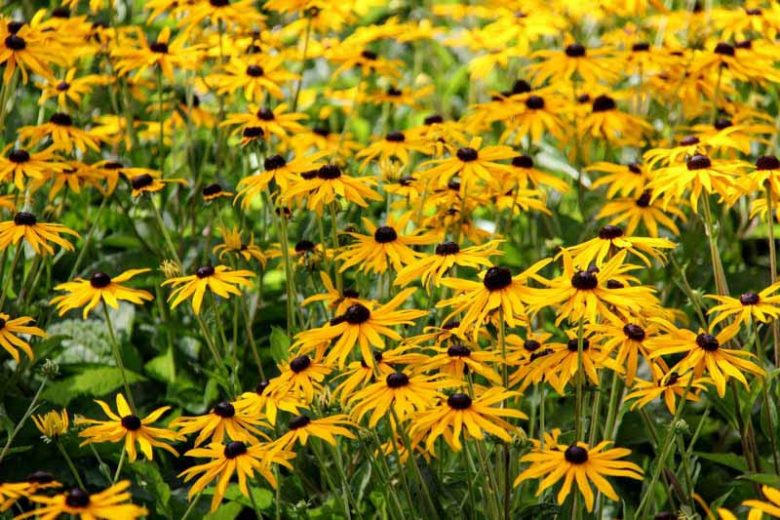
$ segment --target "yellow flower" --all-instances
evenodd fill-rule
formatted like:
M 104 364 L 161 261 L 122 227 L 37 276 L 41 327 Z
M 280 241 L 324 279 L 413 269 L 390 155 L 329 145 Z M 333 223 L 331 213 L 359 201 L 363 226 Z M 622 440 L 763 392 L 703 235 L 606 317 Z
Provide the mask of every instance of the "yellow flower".
M 64 163 L 58 162 L 58 158 L 50 148 L 37 152 L 30 152 L 24 149 L 12 149 L 13 144 L 6 146 L 0 159 L 0 182 L 12 180 L 17 189 L 21 190 L 25 189 L 25 179 L 31 179 L 43 182 L 53 173 L 63 170 L 66 166 Z
M 460 182 L 461 193 L 466 193 L 479 182 L 494 187 L 499 186 L 495 178 L 499 173 L 511 171 L 509 165 L 496 162 L 502 160 L 510 159 L 516 156 L 516 152 L 510 147 L 502 145 L 492 146 L 482 146 L 482 138 L 474 137 L 466 147 L 458 148 L 454 155 L 445 159 L 434 159 L 420 165 L 428 168 L 420 174 L 420 179 L 425 182 L 431 182 L 434 189 L 441 189 L 447 187 L 448 183 L 455 177 L 459 178 Z
M 659 224 L 677 236 L 681 232 L 672 217 L 676 217 L 685 223 L 687 219 L 681 208 L 671 202 L 665 204 L 660 200 L 653 200 L 652 191 L 646 190 L 636 199 L 631 198 L 619 199 L 606 203 L 597 214 L 595 218 L 610 218 L 609 225 L 620 225 L 625 223 L 625 233 L 630 235 L 634 233 L 641 222 L 652 237 L 659 237 Z
M 272 450 L 289 450 L 299 443 L 304 446 L 307 444 L 309 437 L 316 437 L 336 447 L 337 442 L 335 436 L 337 435 L 352 439 L 357 438 L 346 426 L 355 427 L 346 414 L 338 414 L 329 417 L 313 418 L 306 415 L 297 415 L 288 422 L 289 431 L 280 436 L 273 444 Z
M 242 199 L 242 208 L 246 209 L 255 197 L 267 191 L 272 181 L 276 184 L 275 188 L 279 190 L 283 196 L 287 193 L 290 187 L 301 181 L 301 173 L 317 170 L 321 165 L 318 161 L 327 153 L 319 152 L 308 156 L 298 157 L 288 162 L 285 158 L 277 154 L 266 158 L 264 162 L 264 171 L 242 178 L 237 185 L 238 191 L 235 200 Z
M 772 517 L 780 517 L 780 490 L 766 485 L 762 485 L 761 490 L 766 500 L 746 500 L 741 504 L 751 508 L 749 515 L 750 520 L 762 518 L 762 512 Z
M 213 254 L 218 254 L 221 260 L 226 254 L 232 254 L 239 255 L 247 261 L 254 259 L 258 261 L 264 268 L 267 262 L 267 258 L 260 249 L 254 242 L 254 237 L 252 234 L 248 243 L 241 242 L 241 231 L 236 227 L 232 229 L 220 228 L 224 243 L 216 245 L 213 249 Z
M 138 76 L 142 75 L 149 68 L 158 68 L 169 81 L 174 81 L 174 68 L 190 69 L 196 66 L 200 46 L 185 47 L 187 37 L 183 34 L 170 42 L 171 31 L 169 27 L 165 27 L 160 32 L 157 38 L 154 42 L 149 43 L 142 31 L 137 41 L 125 38 L 111 50 L 111 56 L 115 61 L 115 67 L 118 74 L 124 76 L 131 72 Z
M 89 313 L 101 303 L 105 303 L 113 308 L 118 308 L 120 300 L 128 301 L 134 304 L 142 304 L 153 299 L 152 294 L 146 291 L 126 287 L 121 284 L 140 274 L 150 271 L 150 269 L 131 269 L 113 278 L 102 272 L 94 272 L 88 280 L 78 278 L 73 281 L 63 283 L 56 286 L 55 290 L 68 293 L 53 298 L 50 303 L 56 305 L 60 317 L 70 310 L 83 307 L 83 318 L 86 319 Z
M 179 476 L 184 477 L 184 481 L 188 482 L 200 474 L 199 478 L 193 484 L 188 494 L 190 501 L 195 496 L 200 494 L 212 481 L 218 479 L 211 505 L 211 512 L 216 511 L 222 500 L 233 474 L 237 474 L 239 488 L 245 496 L 249 495 L 247 480 L 253 479 L 256 471 L 275 489 L 278 483 L 272 471 L 272 464 L 282 465 L 292 471 L 293 468 L 289 461 L 295 457 L 294 452 L 282 451 L 271 451 L 268 444 L 256 444 L 247 446 L 244 442 L 234 441 L 225 444 L 215 442 L 204 448 L 196 448 L 184 453 L 190 457 L 208 458 L 212 460 L 203 464 L 192 466 L 183 471 Z
M 649 267 L 651 263 L 648 256 L 661 261 L 665 259 L 662 249 L 673 249 L 676 245 L 668 239 L 627 236 L 620 227 L 613 225 L 607 225 L 599 230 L 597 237 L 577 245 L 569 247 L 568 251 L 572 255 L 574 264 L 582 266 L 589 266 L 593 264 L 599 267 L 603 265 L 607 257 L 622 251 L 626 251 L 638 257 Z
M 163 190 L 166 184 L 174 183 L 183 185 L 187 184 L 185 180 L 177 178 L 163 179 L 157 177 L 149 173 L 146 173 L 132 177 L 130 181 L 132 190 L 131 194 L 133 197 L 137 197 L 144 193 L 153 193 Z
M 661 397 L 670 414 L 674 415 L 676 411 L 676 399 L 682 397 L 685 393 L 685 399 L 689 401 L 698 401 L 700 392 L 706 390 L 705 383 L 711 382 L 709 378 L 696 378 L 691 382 L 691 378 L 695 377 L 692 371 L 681 374 L 675 371 L 669 371 L 665 364 L 662 360 L 655 360 L 661 362 L 651 362 L 650 365 L 652 377 L 652 381 L 646 381 L 642 379 L 635 379 L 631 392 L 624 397 L 626 401 L 636 399 L 630 409 L 641 408 Z
M 280 87 L 283 83 L 298 79 L 298 75 L 285 70 L 282 66 L 284 60 L 278 56 L 261 55 L 261 59 L 233 57 L 223 68 L 225 73 L 214 73 L 206 77 L 206 83 L 215 86 L 219 95 L 231 94 L 238 90 L 243 90 L 244 97 L 248 103 L 262 100 L 264 95 L 269 94 L 278 99 L 282 99 L 284 95 Z
M 102 408 L 109 420 L 99 420 L 77 417 L 75 421 L 75 425 L 91 425 L 79 433 L 79 436 L 86 439 L 80 444 L 82 446 L 94 443 L 115 442 L 123 442 L 129 461 L 134 462 L 137 457 L 136 443 L 148 461 L 153 459 L 153 447 L 159 447 L 178 457 L 178 452 L 165 441 L 184 440 L 184 436 L 167 429 L 150 426 L 171 408 L 164 406 L 156 409 L 145 418 L 141 419 L 133 413 L 123 395 L 119 393 L 116 397 L 116 415 L 105 402 L 98 400 L 94 401 Z
M 77 150 L 85 154 L 89 149 L 99 153 L 100 147 L 100 140 L 97 135 L 76 126 L 71 116 L 61 112 L 56 112 L 50 116 L 49 121 L 38 125 L 21 127 L 18 131 L 19 139 L 28 145 L 39 144 L 47 138 L 51 140 L 51 149 L 71 152 Z
M 529 479 L 541 479 L 536 495 L 540 495 L 548 488 L 564 478 L 564 482 L 557 496 L 557 504 L 563 504 L 570 491 L 575 480 L 580 493 L 584 497 L 587 510 L 592 512 L 594 504 L 594 496 L 591 483 L 596 486 L 597 490 L 613 501 L 619 501 L 618 495 L 604 476 L 619 476 L 641 480 L 643 476 L 642 469 L 634 463 L 618 460 L 630 455 L 631 450 L 620 448 L 610 448 L 611 441 L 604 441 L 592 448 L 587 443 L 577 442 L 568 446 L 556 443 L 545 443 L 544 448 L 538 446 L 530 453 L 521 457 L 520 461 L 530 463 L 529 467 L 520 474 L 514 482 L 516 486 Z
M 745 292 L 737 298 L 710 294 L 705 297 L 718 301 L 717 305 L 708 310 L 707 314 L 716 314 L 715 318 L 710 323 L 710 328 L 726 319 L 734 317 L 736 325 L 751 324 L 754 319 L 758 322 L 765 323 L 776 320 L 780 315 L 780 294 L 776 294 L 780 287 L 780 283 L 775 283 L 757 293 L 752 291 Z
M 325 207 L 343 198 L 362 207 L 368 207 L 367 199 L 375 201 L 384 199 L 371 186 L 377 183 L 373 177 L 354 177 L 343 174 L 338 165 L 330 164 L 321 167 L 313 172 L 313 177 L 308 176 L 302 180 L 294 184 L 284 192 L 282 199 L 283 203 L 288 203 L 297 198 L 307 198 L 307 208 L 321 215 Z
M 171 307 L 175 308 L 188 298 L 192 298 L 192 308 L 196 315 L 200 313 L 203 298 L 207 289 L 223 298 L 228 298 L 232 295 L 241 295 L 240 287 L 247 287 L 251 285 L 249 278 L 256 276 L 249 270 L 232 270 L 228 267 L 223 265 L 215 267 L 208 265 L 197 269 L 195 274 L 167 279 L 162 285 L 173 285 L 175 288 L 167 300 L 172 301 Z
M 226 401 L 221 401 L 208 414 L 193 417 L 181 416 L 171 422 L 170 427 L 178 430 L 178 434 L 187 435 L 198 432 L 193 446 L 198 447 L 207 440 L 217 443 L 222 443 L 226 436 L 231 440 L 244 442 L 250 444 L 255 444 L 259 441 L 258 437 L 268 439 L 268 436 L 259 429 L 268 425 L 257 416 L 248 414 L 244 408 L 237 410 L 233 403 Z
M 71 252 L 75 249 L 70 242 L 59 235 L 66 234 L 79 237 L 77 232 L 60 224 L 52 223 L 39 223 L 35 215 L 29 212 L 23 211 L 16 214 L 11 221 L 0 222 L 0 251 L 12 244 L 18 244 L 22 239 L 31 246 L 36 253 L 45 255 L 54 253 L 54 249 L 47 242 L 52 242 Z
M 21 71 L 24 83 L 28 82 L 28 73 L 31 72 L 46 77 L 52 77 L 50 64 L 63 64 L 63 50 L 57 45 L 53 45 L 45 39 L 43 33 L 35 29 L 29 24 L 3 19 L 0 25 L 0 41 L 4 42 L 0 48 L 0 64 L 4 65 L 3 84 L 8 85 L 17 69 Z
M 35 509 L 14 517 L 19 520 L 35 517 L 53 519 L 66 515 L 83 520 L 106 519 L 113 519 L 134 520 L 146 516 L 149 512 L 144 508 L 130 503 L 131 495 L 128 489 L 131 483 L 125 479 L 98 493 L 90 493 L 78 488 L 73 488 L 60 494 L 51 497 L 43 495 L 34 495 L 28 498 L 38 505 Z
M 470 437 L 479 440 L 485 440 L 484 431 L 506 442 L 511 442 L 513 434 L 520 434 L 520 428 L 509 423 L 505 418 L 527 419 L 526 415 L 521 411 L 496 405 L 518 395 L 518 392 L 508 392 L 499 387 L 493 387 L 483 392 L 473 399 L 465 393 L 456 393 L 443 400 L 434 408 L 418 412 L 414 418 L 410 432 L 413 444 L 426 437 L 426 449 L 433 455 L 436 440 L 440 437 L 456 452 L 462 449 L 461 438 L 466 431 Z
M 35 323 L 34 319 L 30 317 L 22 317 L 11 319 L 9 315 L 0 312 L 0 346 L 10 354 L 17 363 L 21 362 L 18 351 L 22 350 L 31 361 L 35 357 L 28 342 L 18 335 L 26 335 L 42 337 L 46 336 L 45 332 L 41 329 L 31 325 Z
M 69 417 L 66 408 L 58 412 L 54 410 L 42 415 L 34 415 L 31 417 L 35 425 L 41 433 L 44 439 L 48 442 L 67 433 L 69 428 Z
M 26 481 L 18 482 L 6 482 L 0 483 L 0 513 L 6 512 L 21 498 L 29 498 L 41 489 L 48 489 L 61 487 L 60 483 L 56 481 L 50 473 L 43 471 L 37 471 L 27 476 Z
M 323 387 L 323 382 L 332 369 L 327 363 L 322 363 L 319 354 L 314 360 L 304 353 L 280 367 L 280 375 L 270 381 L 268 391 L 269 395 L 287 395 L 302 399 L 307 404 L 312 402 L 316 392 L 320 392 Z
M 243 393 L 234 404 L 240 414 L 246 414 L 250 416 L 262 416 L 266 418 L 271 425 L 276 425 L 277 415 L 279 410 L 287 412 L 296 415 L 300 414 L 300 408 L 305 408 L 308 406 L 297 398 L 288 393 L 274 392 L 268 381 L 263 381 L 256 386 L 255 391 Z
M 496 248 L 498 242 L 492 241 L 487 243 L 462 249 L 454 242 L 445 242 L 437 245 L 433 255 L 427 256 L 413 262 L 399 271 L 394 283 L 396 285 L 405 286 L 418 279 L 424 287 L 437 286 L 441 283 L 442 277 L 446 274 L 455 266 L 476 268 L 483 267 L 490 267 L 492 264 L 488 257 L 503 254 Z

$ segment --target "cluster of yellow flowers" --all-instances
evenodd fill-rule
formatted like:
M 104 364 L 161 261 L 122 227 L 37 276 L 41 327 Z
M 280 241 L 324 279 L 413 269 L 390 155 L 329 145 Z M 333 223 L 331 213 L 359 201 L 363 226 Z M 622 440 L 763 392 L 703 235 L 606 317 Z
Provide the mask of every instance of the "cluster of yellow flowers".
M 260 476 L 274 490 L 277 519 L 284 513 L 279 482 L 305 472 L 302 454 L 313 455 L 327 487 L 348 519 L 372 511 L 354 481 L 362 464 L 383 499 L 383 518 L 443 517 L 446 509 L 424 473 L 431 465 L 465 472 L 469 517 L 509 518 L 559 485 L 555 502 L 568 514 L 618 515 L 620 496 L 607 476 L 644 481 L 639 487 L 620 482 L 631 496 L 630 517 L 644 518 L 670 506 L 688 514 L 729 519 L 740 513 L 780 517 L 780 489 L 765 484 L 760 498 L 713 508 L 696 488 L 691 456 L 705 418 L 687 447 L 686 409 L 737 409 L 723 419 L 739 436 L 745 471 L 759 483 L 768 463 L 780 475 L 777 368 L 780 364 L 780 297 L 774 232 L 780 213 L 780 161 L 777 157 L 780 6 L 771 2 L 734 6 L 648 0 L 487 0 L 465 3 L 293 0 L 144 0 L 64 0 L 60 7 L 37 10 L 25 1 L 0 13 L 0 140 L 0 277 L 0 342 L 18 374 L 26 374 L 51 324 L 71 311 L 101 314 L 122 388 L 112 406 L 97 399 L 106 418 L 70 417 L 66 409 L 35 415 L 43 385 L 0 453 L 1 463 L 28 417 L 66 460 L 71 476 L 36 472 L 23 482 L 0 478 L 0 513 L 18 507 L 18 518 L 136 518 L 149 514 L 120 475 L 141 455 L 151 462 L 157 449 L 187 457 L 178 476 L 191 501 L 186 518 L 210 485 L 212 513 L 222 505 L 235 475 L 240 493 L 252 500 Z M 204 346 L 186 361 L 212 402 L 157 406 L 158 395 L 124 366 L 136 338 L 119 335 L 114 324 L 120 304 L 136 306 L 144 323 L 167 337 L 151 348 L 183 360 L 185 335 Z M 75 431 L 86 445 L 119 444 L 116 472 L 101 492 L 91 493 L 61 440 Z M 769 267 L 750 270 L 751 288 L 744 288 L 736 241 L 750 234 L 766 239 Z M 655 456 L 643 457 L 614 445 L 629 420 L 644 420 Z M 689 260 L 699 264 L 696 288 L 688 282 Z M 760 432 L 752 424 L 753 403 L 762 410 Z M 133 285 L 147 276 L 146 291 Z

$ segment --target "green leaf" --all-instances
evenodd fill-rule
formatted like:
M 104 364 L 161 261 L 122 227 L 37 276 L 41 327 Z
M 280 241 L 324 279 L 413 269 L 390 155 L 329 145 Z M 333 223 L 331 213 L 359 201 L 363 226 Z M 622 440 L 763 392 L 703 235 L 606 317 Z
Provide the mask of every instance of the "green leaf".
M 145 366 L 144 369 L 149 375 L 161 381 L 166 382 L 173 383 L 176 378 L 175 362 L 172 348 L 167 348 L 165 352 L 149 361 Z
M 123 383 L 121 372 L 117 367 L 89 367 L 81 370 L 79 374 L 49 384 L 43 394 L 44 399 L 54 404 L 65 406 L 74 398 L 85 395 L 95 397 L 103 396 L 121 387 Z M 143 376 L 126 370 L 127 378 L 130 384 L 146 380 Z
M 240 513 L 244 506 L 237 502 L 228 502 L 223 504 L 214 512 L 203 516 L 204 520 L 234 520 Z
M 743 479 L 752 481 L 760 484 L 767 485 L 774 487 L 780 487 L 780 476 L 773 474 L 757 473 L 739 476 L 738 479 Z
M 263 510 L 269 508 L 273 504 L 274 496 L 273 492 L 266 488 L 257 487 L 249 483 L 249 490 L 253 497 L 258 509 Z M 231 484 L 227 489 L 224 495 L 224 499 L 249 507 L 253 507 L 252 501 L 248 496 L 244 496 L 236 484 Z M 203 491 L 203 494 L 210 496 L 214 494 L 214 488 L 210 487 Z
M 139 476 L 134 480 L 137 485 L 148 490 L 155 499 L 155 513 L 171 519 L 172 515 L 170 506 L 171 490 L 169 485 L 165 482 L 156 465 L 150 463 L 145 461 L 136 461 L 135 463 L 128 466 Z
M 694 455 L 703 459 L 723 465 L 742 472 L 746 472 L 747 470 L 746 464 L 744 458 L 734 453 L 716 453 L 694 452 Z
M 270 335 L 270 348 L 271 356 L 276 363 L 279 363 L 285 360 L 289 357 L 289 352 L 290 340 L 284 330 L 278 327 L 274 326 Z

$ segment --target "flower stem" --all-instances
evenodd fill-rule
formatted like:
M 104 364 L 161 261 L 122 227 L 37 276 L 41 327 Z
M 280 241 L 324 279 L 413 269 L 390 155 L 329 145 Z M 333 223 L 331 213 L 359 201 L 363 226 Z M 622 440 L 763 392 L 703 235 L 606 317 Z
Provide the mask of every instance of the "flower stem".
M 17 246 L 15 251 L 9 271 L 5 275 L 3 282 L 2 289 L 2 294 L 0 294 L 0 309 L 2 309 L 4 305 L 6 299 L 7 293 L 11 286 L 12 281 L 15 270 L 21 256 L 23 248 L 23 244 L 20 242 Z
M 32 414 L 36 407 L 43 390 L 48 382 L 48 378 L 44 377 L 39 388 L 25 413 L 13 430 L 7 440 L 2 452 L 0 452 L 0 462 L 2 462 L 10 449 L 14 439 Z
M 716 289 L 719 295 L 723 296 L 728 295 L 729 291 L 728 285 L 717 245 L 717 235 L 715 234 L 710 203 L 709 196 L 706 192 L 702 194 L 702 199 L 704 211 L 704 222 L 710 250 L 711 260 L 715 281 Z
M 121 354 L 120 347 L 116 338 L 108 307 L 104 300 L 102 302 L 102 306 L 112 348 L 112 352 L 117 366 L 120 370 L 124 388 L 131 411 L 135 414 L 136 413 L 136 409 L 133 397 L 127 377 L 125 368 Z
M 171 255 L 180 267 L 184 268 L 176 249 L 167 230 L 163 219 L 159 209 L 152 199 L 149 197 L 149 203 L 153 210 L 158 226 Z
M 332 247 L 334 257 L 339 247 L 338 229 L 337 222 L 337 218 L 336 203 L 329 204 L 329 208 L 331 217 L 331 223 Z M 342 274 L 339 270 L 334 258 L 333 262 L 333 266 L 337 289 L 340 295 L 343 293 L 343 281 Z
M 771 283 L 774 284 L 777 282 L 777 260 L 776 247 L 774 233 L 774 226 L 775 220 L 771 184 L 767 182 L 765 189 L 766 190 L 768 231 L 768 241 L 770 260 L 770 273 Z M 775 367 L 780 367 L 780 322 L 777 320 L 773 320 L 772 325 L 773 340 L 774 360 Z
M 121 452 L 120 459 L 115 472 L 112 480 L 112 484 L 116 484 L 118 480 L 122 470 L 126 456 L 126 450 L 124 444 Z
M 62 455 L 66 462 L 80 489 L 86 489 L 83 482 L 72 460 L 65 449 L 58 438 L 55 442 L 58 449 Z
M 575 412 L 575 441 L 579 441 L 583 440 L 583 430 L 584 428 L 582 415 L 583 411 L 583 361 L 584 339 L 584 321 L 581 317 L 578 324 L 577 341 L 577 366 L 576 389 Z

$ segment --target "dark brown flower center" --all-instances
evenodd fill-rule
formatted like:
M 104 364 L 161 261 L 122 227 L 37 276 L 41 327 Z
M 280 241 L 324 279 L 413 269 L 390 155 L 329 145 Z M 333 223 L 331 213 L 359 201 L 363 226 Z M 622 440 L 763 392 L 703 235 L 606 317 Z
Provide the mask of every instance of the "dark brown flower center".
M 564 453 L 565 460 L 571 464 L 580 465 L 586 463 L 588 460 L 588 451 L 584 448 L 573 444 L 566 449 Z
M 635 52 L 644 52 L 649 51 L 651 45 L 647 42 L 640 42 L 632 45 L 632 51 Z
M 508 268 L 497 266 L 489 268 L 483 279 L 483 285 L 490 291 L 502 290 L 512 284 L 512 273 Z
M 310 252 L 314 250 L 316 246 L 316 244 L 308 240 L 301 240 L 295 244 L 294 248 L 296 253 L 303 253 Z
M 66 505 L 72 508 L 85 508 L 89 505 L 90 501 L 90 494 L 84 491 L 79 488 L 72 488 L 65 493 L 65 501 Z
M 265 170 L 269 171 L 278 169 L 286 166 L 286 160 L 281 155 L 275 154 L 265 159 L 264 164 Z
M 526 107 L 533 110 L 543 109 L 545 106 L 545 100 L 541 96 L 533 95 L 527 98 L 525 102 Z
M 567 341 L 567 347 L 570 352 L 578 352 L 579 348 L 579 341 L 576 337 Z M 589 348 L 589 340 L 586 338 L 582 338 L 582 350 L 586 352 Z
M 611 279 L 606 282 L 606 287 L 609 289 L 618 289 L 623 288 L 626 286 L 621 282 L 617 280 Z
M 32 226 L 36 225 L 37 221 L 36 217 L 32 213 L 23 211 L 18 213 L 14 217 L 14 224 L 18 226 Z
M 374 238 L 376 242 L 381 244 L 390 243 L 396 241 L 398 237 L 397 233 L 392 227 L 386 226 L 382 226 L 377 228 L 374 234 Z
M 449 347 L 447 351 L 448 356 L 453 357 L 469 357 L 471 354 L 471 350 L 466 346 L 462 344 L 456 344 Z
M 264 74 L 264 70 L 261 66 L 255 65 L 249 65 L 246 69 L 245 73 L 249 76 L 252 77 L 262 77 Z
M 8 156 L 8 158 L 11 162 L 18 163 L 24 163 L 30 161 L 30 154 L 25 150 L 12 150 Z
M 571 283 L 574 288 L 580 290 L 594 290 L 598 285 L 598 279 L 596 273 L 589 270 L 587 271 L 579 271 L 574 274 L 571 279 Z
M 103 272 L 94 272 L 90 278 L 90 283 L 92 287 L 97 289 L 104 288 L 111 284 L 111 277 L 107 274 Z
M 24 39 L 16 34 L 13 34 L 6 37 L 4 41 L 6 47 L 13 51 L 23 51 L 26 47 L 26 43 Z
M 599 238 L 606 240 L 611 240 L 623 236 L 624 234 L 623 230 L 619 226 L 611 225 L 607 225 L 600 229 L 598 234 Z
M 142 425 L 140 418 L 135 415 L 130 414 L 121 418 L 121 424 L 126 430 L 131 431 L 136 431 L 140 429 Z
M 447 403 L 450 408 L 457 410 L 464 410 L 470 408 L 472 404 L 472 400 L 467 394 L 461 393 L 455 393 L 448 398 Z
M 435 254 L 441 256 L 453 255 L 459 253 L 460 249 L 458 244 L 452 241 L 448 241 L 437 245 L 435 249 Z
M 582 44 L 578 43 L 574 43 L 569 45 L 565 49 L 565 54 L 569 57 L 584 57 L 586 54 L 586 48 Z
M 707 333 L 699 333 L 696 338 L 696 342 L 698 346 L 706 351 L 711 352 L 717 351 L 720 346 L 719 342 L 716 337 L 711 334 Z
M 61 81 L 63 82 L 58 83 L 55 89 L 61 92 L 67 91 L 70 87 L 70 84 L 65 81 Z
M 311 366 L 311 360 L 308 355 L 303 355 L 293 359 L 289 364 L 290 369 L 295 373 L 298 373 L 302 372 Z
M 758 158 L 756 162 L 756 170 L 775 170 L 780 169 L 780 161 L 777 157 L 766 155 Z
M 456 153 L 457 158 L 463 162 L 469 162 L 474 161 L 478 159 L 478 151 L 472 148 L 468 147 L 459 148 Z
M 54 481 L 54 477 L 50 472 L 38 470 L 30 474 L 26 477 L 26 481 L 30 483 L 45 484 L 50 483 Z
M 512 166 L 520 168 L 529 169 L 534 167 L 534 163 L 533 158 L 527 155 L 522 155 L 513 158 L 511 162 Z
M 739 300 L 742 305 L 756 305 L 759 303 L 760 299 L 759 295 L 754 292 L 747 292 L 740 295 Z
M 731 119 L 725 118 L 720 118 L 715 121 L 714 125 L 713 125 L 716 130 L 722 130 L 733 126 L 733 123 Z
M 197 269 L 195 274 L 199 278 L 205 278 L 214 275 L 215 271 L 214 267 L 210 265 L 202 266 Z
M 529 352 L 533 352 L 539 349 L 541 346 L 540 342 L 533 339 L 526 339 L 523 344 L 524 349 Z
M 271 121 L 275 119 L 275 115 L 273 111 L 271 109 L 267 108 L 263 108 L 258 111 L 256 115 L 260 119 L 266 121 Z
M 262 128 L 258 127 L 246 127 L 242 133 L 243 137 L 248 138 L 258 138 L 263 136 L 264 132 Z
M 652 194 L 650 191 L 646 190 L 642 194 L 635 202 L 638 207 L 647 208 L 650 204 Z
M 233 459 L 246 453 L 247 449 L 246 445 L 242 442 L 238 441 L 234 441 L 226 444 L 224 451 L 224 456 L 229 459 Z
M 217 183 L 213 183 L 206 186 L 202 189 L 202 195 L 208 197 L 217 195 L 223 192 L 222 187 Z
M 429 116 L 424 119 L 424 123 L 427 127 L 428 126 L 435 124 L 439 124 L 443 122 L 444 120 L 442 116 L 437 114 L 434 114 Z
M 343 317 L 345 321 L 352 325 L 359 325 L 369 320 L 371 316 L 371 311 L 362 304 L 357 303 L 350 306 L 344 314 Z
M 680 140 L 680 145 L 683 146 L 690 146 L 695 145 L 700 143 L 700 139 L 698 137 L 694 136 L 687 136 Z
M 150 46 L 150 50 L 155 53 L 162 54 L 167 54 L 169 50 L 167 43 L 163 42 L 155 41 Z
M 365 50 L 361 52 L 361 56 L 365 59 L 368 60 L 373 61 L 377 60 L 378 56 L 375 52 L 369 50 Z
M 616 104 L 614 99 L 606 95 L 600 95 L 594 99 L 592 106 L 592 111 L 595 113 L 608 111 L 616 109 Z
M 644 340 L 646 335 L 645 330 L 641 326 L 634 324 L 628 324 L 623 327 L 623 332 L 627 338 L 636 341 L 640 342 Z
M 405 141 L 405 137 L 403 133 L 399 131 L 392 131 L 386 135 L 386 140 L 390 142 L 403 142 Z
M 222 418 L 231 418 L 235 416 L 235 408 L 233 404 L 228 401 L 221 401 L 214 406 L 213 413 Z
M 640 175 L 642 173 L 641 164 L 634 162 L 629 164 L 628 163 L 627 167 L 630 172 L 634 174 Z
M 735 50 L 734 46 L 728 43 L 724 42 L 719 42 L 716 46 L 713 52 L 719 55 L 729 56 L 733 57 L 735 54 Z
M 317 170 L 317 177 L 324 180 L 331 180 L 336 179 L 341 177 L 342 173 L 338 165 L 329 164 L 323 166 Z
M 64 113 L 59 112 L 53 114 L 50 118 L 50 122 L 56 125 L 61 126 L 66 126 L 68 127 L 73 125 L 72 119 L 69 115 Z
M 133 177 L 131 181 L 131 185 L 134 190 L 140 190 L 149 186 L 153 183 L 154 179 L 150 174 L 144 174 Z
M 514 82 L 512 89 L 512 94 L 522 94 L 530 92 L 532 89 L 531 85 L 525 80 L 519 79 Z
M 409 384 L 409 378 L 406 374 L 397 372 L 390 374 L 386 377 L 386 385 L 390 388 L 398 388 L 403 387 Z
M 686 164 L 688 170 L 692 171 L 696 170 L 700 170 L 710 168 L 712 164 L 710 159 L 706 156 L 700 154 L 696 154 L 689 159 Z
M 258 383 L 255 388 L 255 392 L 259 395 L 263 395 L 263 394 L 265 390 L 269 386 L 270 382 L 266 380 L 263 380 Z
M 294 430 L 302 428 L 306 426 L 311 423 L 311 419 L 307 416 L 303 415 L 299 415 L 294 417 L 289 421 L 288 426 L 290 430 Z

